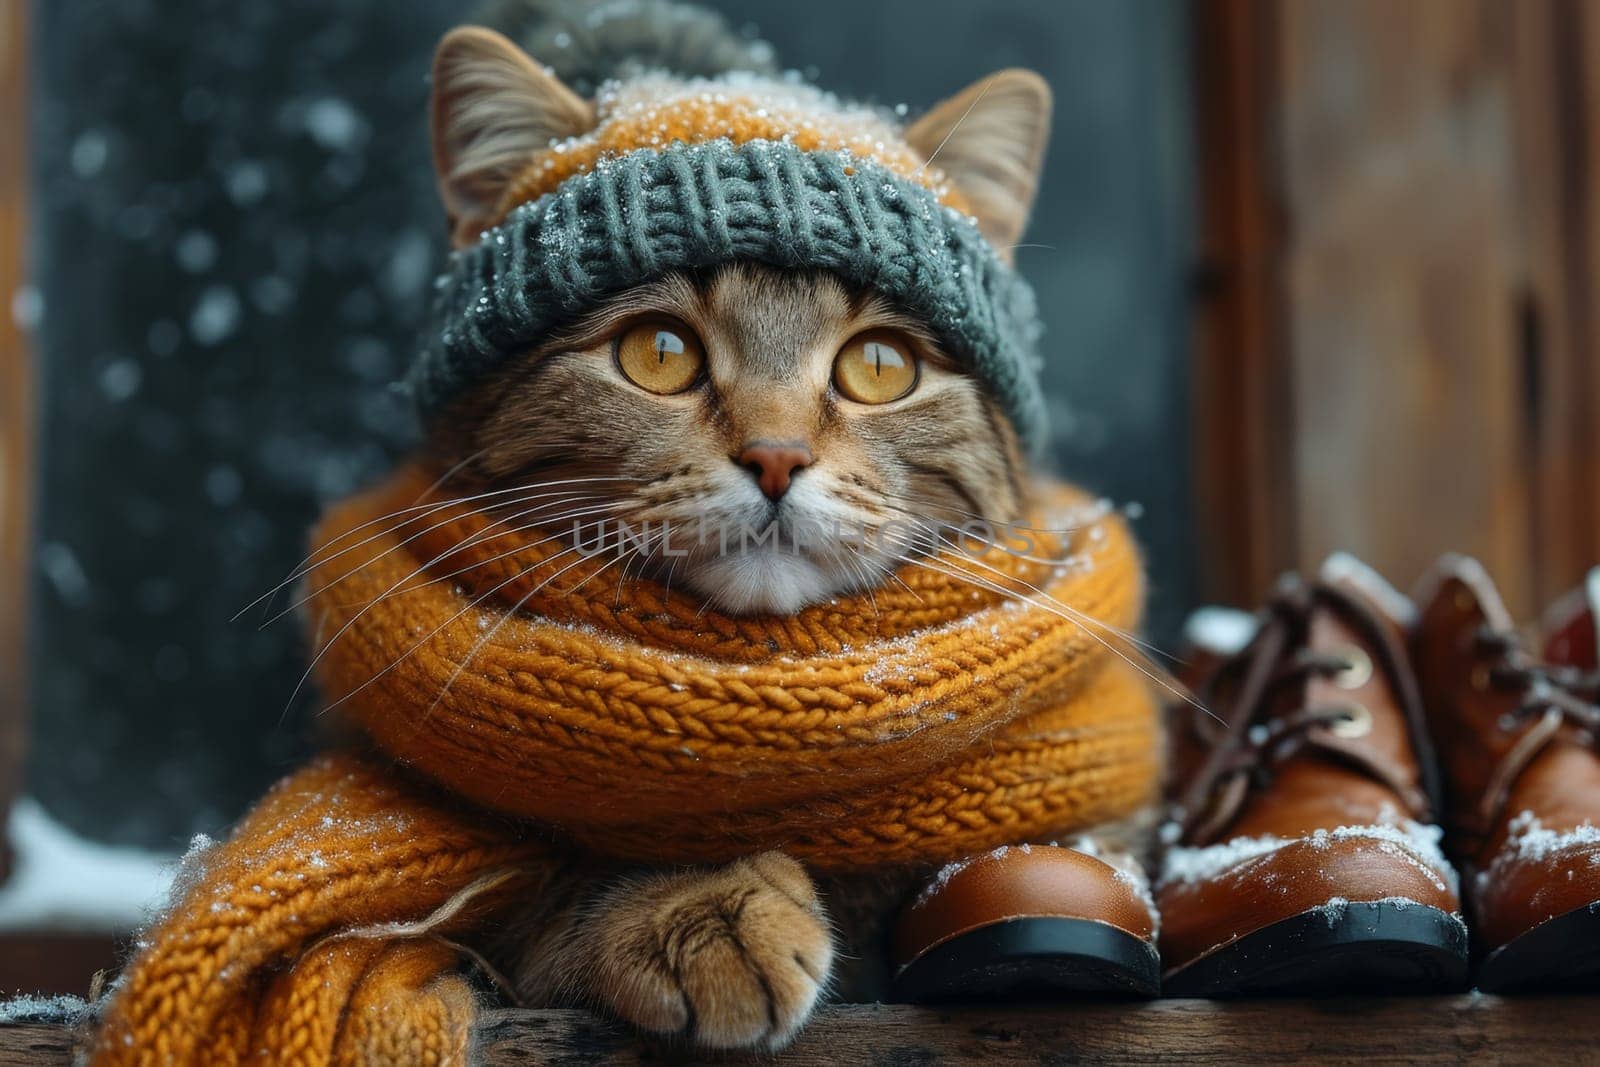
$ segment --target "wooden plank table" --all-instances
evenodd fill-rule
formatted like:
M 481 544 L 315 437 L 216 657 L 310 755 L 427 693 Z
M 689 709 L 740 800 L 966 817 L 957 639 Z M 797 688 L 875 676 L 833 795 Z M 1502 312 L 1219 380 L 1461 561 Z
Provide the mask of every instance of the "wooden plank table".
M 1096 1002 L 1065 1005 L 931 1008 L 893 1005 L 839 1005 L 824 1009 L 789 1050 L 775 1057 L 724 1057 L 715 1062 L 761 1062 L 787 1065 L 1089 1062 L 1233 1064 L 1244 1063 L 1536 1063 L 1540 1064 L 1600 1062 L 1600 996 L 1508 997 L 1469 995 L 1419 998 L 1219 1001 L 1167 999 L 1144 1003 Z M 581 1010 L 503 1010 L 486 1012 L 479 1031 L 485 1065 L 696 1062 L 668 1044 L 642 1042 L 618 1026 Z M 70 1063 L 75 1035 L 61 1025 L 24 1024 L 0 1028 L 0 1066 L 51 1067 Z

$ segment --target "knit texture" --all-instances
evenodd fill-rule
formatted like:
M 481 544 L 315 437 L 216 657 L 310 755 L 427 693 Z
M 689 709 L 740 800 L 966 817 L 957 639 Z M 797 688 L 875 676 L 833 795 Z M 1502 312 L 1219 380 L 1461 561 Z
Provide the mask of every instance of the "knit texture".
M 912 862 L 939 863 L 1017 840 L 1038 839 L 1124 813 L 1147 798 L 1155 767 L 1155 720 L 1140 678 L 1078 622 L 922 568 L 906 567 L 898 584 L 786 616 L 743 618 L 709 613 L 701 600 L 645 580 L 617 583 L 608 555 L 576 560 L 553 538 L 498 525 L 470 506 L 447 504 L 391 534 L 372 538 L 367 523 L 417 499 L 429 475 L 418 473 L 331 516 L 319 532 L 322 545 L 358 547 L 312 572 L 312 610 L 328 642 L 318 665 L 323 689 L 382 749 L 461 796 L 502 812 L 538 821 L 587 847 L 625 860 L 658 863 L 716 861 L 780 846 L 820 870 L 863 870 Z M 1047 565 L 992 550 L 981 563 L 1034 585 L 1107 627 L 1136 625 L 1142 586 L 1137 557 L 1121 520 L 1106 515 L 1069 550 L 1088 553 L 1056 577 Z M 452 578 L 425 584 L 411 576 L 420 568 Z M 946 567 L 979 565 L 952 553 Z
M 467 811 L 348 755 L 326 756 L 272 789 L 227 842 L 186 857 L 172 909 L 148 934 L 113 991 L 90 1055 L 91 1064 L 190 1065 L 279 1064 L 312 1067 L 334 1064 L 422 1067 L 465 1062 L 476 998 L 457 970 L 458 953 L 439 938 L 469 930 L 539 889 L 550 868 L 545 847 L 521 840 L 480 813 Z M 368 925 L 423 919 L 486 875 L 507 878 L 473 899 L 457 916 L 420 936 L 352 936 Z
M 945 559 L 1013 586 L 1038 585 L 1062 612 L 910 566 L 890 586 L 784 617 L 732 618 L 646 580 L 616 586 L 600 556 L 565 572 L 537 533 L 500 527 L 467 506 L 426 496 L 433 474 L 414 468 L 329 514 L 317 532 L 311 606 L 325 691 L 377 747 L 408 770 L 345 754 L 326 757 L 275 788 L 227 841 L 188 861 L 171 912 L 149 932 L 110 1000 L 90 1061 L 101 1064 L 429 1064 L 462 1062 L 475 1009 L 453 944 L 499 926 L 520 901 L 540 892 L 571 845 L 641 862 L 713 862 L 780 846 L 821 872 L 935 864 L 1014 842 L 1045 840 L 1130 813 L 1154 798 L 1160 749 L 1155 704 L 1141 676 L 1088 632 L 1136 625 L 1142 591 L 1138 559 L 1124 524 L 1112 515 L 1093 515 L 1063 544 L 1041 537 L 1032 555 L 1070 557 L 1062 567 L 996 552 Z M 1057 510 L 1036 525 L 1077 525 Z
M 748 260 L 780 268 L 829 271 L 850 284 L 875 289 L 927 324 L 953 355 L 989 386 L 1026 444 L 1037 447 L 1046 429 L 1036 346 L 1040 329 L 1032 290 L 996 254 L 968 217 L 940 202 L 937 192 L 868 158 L 842 151 L 807 151 L 785 142 L 716 140 L 600 157 L 591 170 L 568 177 L 550 193 L 515 209 L 477 244 L 457 252 L 440 282 L 438 310 L 441 327 L 413 368 L 411 383 L 424 410 L 436 411 L 511 355 L 530 348 L 598 304 L 606 296 L 672 272 Z

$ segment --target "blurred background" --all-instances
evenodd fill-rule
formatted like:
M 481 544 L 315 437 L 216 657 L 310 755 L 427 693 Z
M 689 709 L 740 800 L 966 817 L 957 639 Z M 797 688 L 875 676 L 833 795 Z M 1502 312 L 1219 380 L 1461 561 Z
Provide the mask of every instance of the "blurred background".
M 712 0 L 736 26 L 755 26 L 786 62 L 847 96 L 919 110 L 1005 65 L 1039 69 L 1057 92 L 1053 138 L 1033 227 L 1017 257 L 1045 307 L 1055 469 L 1141 511 L 1136 526 L 1152 571 L 1151 635 L 1171 648 L 1185 612 L 1202 602 L 1255 603 L 1283 568 L 1310 567 L 1335 547 L 1361 554 L 1404 588 L 1445 548 L 1479 555 L 1526 617 L 1600 559 L 1600 311 L 1591 294 L 1600 256 L 1600 4 L 1577 0 L 905 0 Z M 309 749 L 310 702 L 289 700 L 305 658 L 297 627 L 232 616 L 294 567 L 318 508 L 379 475 L 415 434 L 405 399 L 390 388 L 413 353 L 444 244 L 422 120 L 430 48 L 443 30 L 471 16 L 468 0 L 0 0 L 0 813 L 8 827 L 0 870 L 0 988 L 81 989 L 164 884 L 170 860 L 196 832 L 215 835 Z

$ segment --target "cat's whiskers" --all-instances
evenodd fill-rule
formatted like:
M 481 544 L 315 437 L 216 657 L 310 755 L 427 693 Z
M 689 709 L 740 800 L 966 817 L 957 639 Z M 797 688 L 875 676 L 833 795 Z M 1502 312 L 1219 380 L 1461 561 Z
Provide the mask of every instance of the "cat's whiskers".
M 257 604 L 268 600 L 318 567 L 374 541 L 389 535 L 412 522 L 418 521 L 442 510 L 476 502 L 484 499 L 520 493 L 529 493 L 561 485 L 595 482 L 634 481 L 630 478 L 595 476 L 547 483 L 516 486 L 402 508 L 368 521 L 335 537 L 300 561 L 287 577 L 240 609 L 230 620 L 235 621 Z M 397 519 L 387 527 L 371 534 L 359 542 L 322 556 L 339 543 L 371 527 Z M 507 506 L 514 506 L 515 501 L 509 501 Z M 411 515 L 419 510 L 422 515 Z M 437 525 L 446 525 L 449 519 Z
M 618 580 L 613 607 L 620 607 L 622 594 L 624 585 L 629 576 L 630 569 L 635 561 L 646 565 L 649 561 L 642 547 L 636 547 L 629 553 L 633 558 L 629 559 L 625 556 L 625 562 Z
M 414 503 L 420 502 L 447 484 L 458 474 L 468 466 L 490 452 L 491 448 L 486 446 L 467 455 L 449 467 L 414 499 Z
M 318 650 L 290 694 L 286 707 L 291 705 L 328 651 L 347 631 L 373 607 L 432 566 L 453 554 L 482 541 L 486 531 L 480 532 L 442 552 L 398 580 L 348 619 L 329 642 Z M 516 578 L 512 577 L 490 592 L 496 591 Z M 321 713 L 331 710 L 332 705 Z
M 931 561 L 933 549 L 947 547 L 960 554 L 961 558 L 995 576 L 991 578 L 965 571 L 954 563 L 948 554 L 941 557 L 950 570 L 938 571 L 1012 598 L 1024 601 L 1074 623 L 1099 640 L 1096 629 L 1149 655 L 1172 658 L 1170 654 L 1126 630 L 1105 622 L 1064 603 L 1042 588 L 1017 575 L 996 567 L 965 550 L 972 542 L 1045 566 L 1058 567 L 1072 563 L 1072 557 L 1055 558 L 1030 556 L 1017 552 L 1014 547 L 971 531 L 961 530 L 962 542 L 948 537 L 940 526 L 921 519 L 901 508 L 894 517 L 870 529 L 882 535 L 892 522 L 903 522 L 919 532 L 929 541 L 916 550 L 903 553 L 887 553 L 889 558 L 933 570 L 938 570 Z M 1002 580 L 1021 587 L 1021 591 L 1002 584 Z M 845 544 L 859 554 L 859 548 Z
M 849 557 L 850 556 L 840 557 L 845 561 L 845 565 L 857 575 L 858 580 L 863 583 L 862 589 L 867 597 L 875 619 L 879 618 L 879 612 L 875 594 L 874 587 L 877 583 L 873 582 L 866 566 L 859 556 Z M 853 560 L 854 566 L 850 566 Z
M 390 554 L 401 551 L 414 542 L 457 521 L 457 517 L 452 515 L 420 530 L 372 557 L 328 580 L 319 587 L 313 588 L 307 583 L 308 592 L 297 601 L 264 622 L 263 627 L 277 620 L 318 596 L 335 588 L 368 567 L 378 563 Z M 456 544 L 456 549 L 516 532 L 516 527 L 506 528 L 505 523 L 516 515 L 495 522 Z M 562 499 L 554 500 L 517 514 L 530 514 L 539 508 L 561 505 L 568 506 L 593 498 L 593 494 L 560 494 Z M 441 556 L 414 571 L 409 577 L 415 577 Z
M 431 562 L 435 562 L 458 552 L 509 536 L 540 531 L 552 523 L 559 523 L 610 511 L 625 506 L 623 502 L 611 502 L 580 509 L 552 518 L 509 527 L 494 533 L 483 531 L 458 542 Z M 451 579 L 471 571 L 566 537 L 566 532 L 558 531 L 531 542 L 521 542 L 484 560 L 476 561 L 446 574 L 437 576 L 404 588 L 387 590 L 372 600 L 365 602 L 368 608 L 391 596 L 401 596 Z M 425 572 L 429 564 L 424 564 L 408 577 L 414 578 Z M 339 607 L 354 607 L 353 602 Z
M 911 515 L 910 508 L 929 509 L 950 513 L 970 521 L 1003 529 L 1058 536 L 1065 536 L 1080 532 L 1093 523 L 1080 523 L 1069 527 L 1044 528 L 1027 525 L 1019 522 L 997 520 L 992 517 L 952 505 L 923 500 L 908 501 L 896 496 L 889 505 L 902 515 Z
M 854 577 L 855 588 L 866 594 L 875 618 L 879 617 L 879 612 L 874 589 L 879 584 L 875 569 L 858 551 L 854 551 L 846 544 L 833 546 L 830 558 L 849 571 Z M 891 569 L 885 569 L 881 572 L 906 585 Z
M 1132 633 L 1097 620 L 1060 601 L 1042 588 L 984 561 L 971 553 L 963 551 L 964 546 L 953 540 L 946 540 L 935 526 L 913 519 L 942 545 L 952 548 L 965 560 L 999 577 L 1024 587 L 1033 595 L 1044 598 L 1064 611 L 1077 613 L 1103 627 L 1119 639 L 1134 645 L 1150 655 L 1168 657 L 1167 653 L 1158 647 L 1142 640 Z M 981 543 L 1015 557 L 1054 567 L 1070 563 L 1069 559 L 1051 559 L 1025 556 L 1000 543 L 975 537 Z
M 439 489 L 458 473 L 473 461 L 483 456 L 489 450 L 485 448 L 470 454 L 448 468 L 413 499 L 413 507 Z M 286 581 L 274 587 L 263 597 L 259 597 L 237 613 L 230 621 L 235 621 L 254 604 L 263 600 L 262 615 L 265 620 L 278 593 L 295 579 L 292 577 Z M 304 559 L 297 567 L 303 565 L 315 556 L 315 551 Z M 381 517 L 376 521 L 384 521 Z
M 475 598 L 429 632 L 393 661 L 365 681 L 319 711 L 318 716 L 331 712 L 382 678 L 448 627 L 506 587 L 522 579 L 539 568 L 578 551 L 576 545 L 522 568 Z M 313 667 L 340 638 L 351 623 L 347 622 L 322 649 L 313 661 Z M 548 579 L 535 587 L 534 593 L 548 583 Z M 563 568 L 559 573 L 564 573 L 567 568 Z M 580 559 L 573 566 L 584 561 Z
M 452 515 L 410 536 L 307 593 L 298 600 L 262 623 L 262 628 L 293 612 L 306 603 L 339 585 L 364 569 L 417 540 L 456 521 L 456 517 Z M 515 519 L 530 515 L 559 503 L 564 505 L 595 498 L 596 494 L 567 493 L 557 494 L 565 499 L 541 504 L 495 520 L 492 524 L 463 542 L 459 542 L 453 551 L 481 543 L 485 540 L 509 535 L 518 531 L 516 527 L 494 531 Z M 540 520 L 546 522 L 560 522 L 569 520 L 573 515 L 565 514 Z M 423 567 L 430 566 L 445 556 L 439 556 Z M 412 574 L 412 578 L 419 574 L 422 568 Z M 523 499 L 540 499 L 537 495 Z
M 452 673 L 419 721 L 419 725 L 427 719 L 438 705 L 448 694 L 456 681 L 480 651 L 506 623 L 510 619 L 521 611 L 528 601 L 564 574 L 589 561 L 590 557 L 581 555 L 580 558 L 558 570 L 553 574 L 537 583 L 501 614 L 500 618 L 484 631 Z M 604 563 L 572 588 L 565 591 L 565 595 L 571 595 L 584 584 L 613 565 L 625 556 Z M 431 634 L 411 650 L 412 652 L 434 636 Z M 386 671 L 399 663 L 397 659 Z M 566 553 L 558 553 L 552 560 Z M 448 621 L 453 622 L 459 615 Z M 409 651 L 401 660 L 409 656 Z M 529 573 L 525 569 L 522 574 Z
M 331 711 L 392 670 L 440 632 L 499 591 L 537 569 L 575 552 L 579 553 L 580 558 L 565 566 L 537 584 L 519 599 L 474 647 L 473 651 L 457 669 L 429 710 L 447 693 L 451 685 L 485 641 L 513 614 L 520 610 L 536 594 L 549 586 L 553 581 L 592 558 L 594 554 L 574 545 L 529 565 L 473 600 L 371 678 L 323 709 L 318 715 Z M 532 529 L 553 521 L 567 521 L 584 515 L 614 511 L 628 505 L 629 501 L 617 500 L 565 513 L 559 520 L 544 519 L 536 523 L 491 534 L 481 531 L 461 541 L 412 572 L 368 603 L 319 651 L 307 673 L 307 677 L 322 657 L 358 617 L 379 602 L 391 596 L 410 592 L 549 542 L 562 539 L 567 535 L 562 532 L 551 534 L 531 544 L 524 543 L 446 575 L 403 589 L 396 588 L 409 581 L 443 558 L 494 538 Z M 585 582 L 619 561 L 613 560 L 604 564 L 585 578 Z
M 677 567 L 683 556 L 673 556 L 671 562 L 667 567 L 663 577 L 664 593 L 665 597 L 670 599 L 671 593 L 671 583 Z
M 1000 76 L 996 73 L 985 80 L 982 87 L 964 113 L 938 143 L 928 157 L 914 172 L 913 177 L 920 176 L 928 167 L 932 165 L 946 145 L 956 136 L 962 126 L 974 112 Z
M 1128 640 L 1127 635 L 1119 629 L 1051 598 L 1052 603 L 1046 603 L 978 575 L 966 571 L 942 557 L 943 563 L 935 562 L 933 557 L 898 556 L 902 563 L 925 568 L 936 573 L 994 592 L 1042 610 L 1076 626 L 1088 637 L 1160 688 L 1222 724 L 1222 718 L 1203 704 L 1166 669 L 1150 660 L 1137 649 L 1131 654 L 1118 644 Z M 1109 633 L 1118 640 L 1110 640 L 1097 630 Z
M 280 589 L 296 580 L 309 571 L 372 540 L 383 537 L 410 522 L 416 521 L 438 511 L 487 499 L 551 488 L 558 485 L 598 481 L 627 481 L 631 478 L 594 476 L 546 483 L 521 484 L 475 494 L 428 501 L 395 510 L 367 521 L 334 537 L 296 564 L 291 573 L 275 589 Z M 386 528 L 370 535 L 360 543 L 322 555 L 337 545 L 369 528 L 390 520 L 397 520 Z

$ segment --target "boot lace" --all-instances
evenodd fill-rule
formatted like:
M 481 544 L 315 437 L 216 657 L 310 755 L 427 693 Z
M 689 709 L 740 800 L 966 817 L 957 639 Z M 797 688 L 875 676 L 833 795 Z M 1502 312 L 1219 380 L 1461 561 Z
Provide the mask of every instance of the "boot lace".
M 1522 692 L 1522 699 L 1501 717 L 1498 727 L 1506 734 L 1520 732 L 1511 748 L 1492 771 L 1477 812 L 1479 834 L 1487 833 L 1497 822 L 1511 790 L 1521 773 L 1565 727 L 1575 727 L 1592 747 L 1600 736 L 1600 670 L 1589 672 L 1565 665 L 1547 663 L 1528 654 L 1516 634 L 1485 626 L 1474 635 L 1474 651 L 1494 661 L 1479 667 L 1473 681 L 1475 688 Z
M 1429 818 L 1438 795 L 1437 776 L 1424 723 L 1419 690 L 1405 653 L 1388 624 L 1360 599 L 1327 583 L 1308 583 L 1289 575 L 1262 611 L 1260 628 L 1251 643 L 1212 672 L 1196 691 L 1202 705 L 1210 708 L 1224 685 L 1238 681 L 1227 715 L 1220 728 L 1195 721 L 1196 733 L 1212 747 L 1208 758 L 1182 798 L 1178 819 L 1184 841 L 1202 845 L 1217 839 L 1235 819 L 1249 794 L 1271 782 L 1277 768 L 1309 747 L 1354 766 L 1390 787 L 1421 821 Z M 1396 692 L 1421 769 L 1420 786 L 1411 773 L 1358 740 L 1370 727 L 1370 711 L 1354 702 L 1299 707 L 1268 717 L 1283 687 L 1301 685 L 1313 677 L 1337 678 L 1349 672 L 1371 671 L 1380 668 Z M 1360 647 L 1343 654 L 1320 653 L 1301 647 L 1313 612 L 1321 607 L 1331 611 L 1360 636 L 1376 656 L 1376 665 Z

